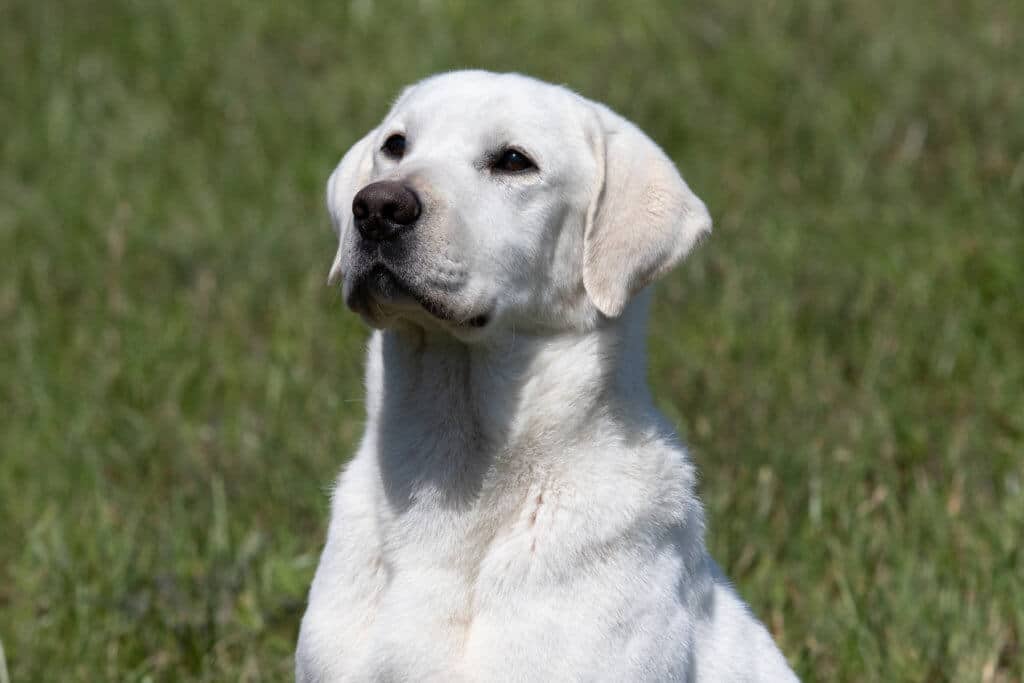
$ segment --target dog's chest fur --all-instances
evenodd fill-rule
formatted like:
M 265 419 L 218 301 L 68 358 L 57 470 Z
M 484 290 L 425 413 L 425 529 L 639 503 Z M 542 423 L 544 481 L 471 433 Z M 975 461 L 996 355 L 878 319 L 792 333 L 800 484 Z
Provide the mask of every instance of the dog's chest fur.
M 677 527 L 652 539 L 630 531 L 625 520 L 613 520 L 602 534 L 588 520 L 607 518 L 606 510 L 588 504 L 586 493 L 551 476 L 509 485 L 505 495 L 485 484 L 481 496 L 457 509 L 447 508 L 447 494 L 422 488 L 408 508 L 397 514 L 379 499 L 360 514 L 351 498 L 369 490 L 379 473 L 361 453 L 341 482 L 335 514 L 348 529 L 331 529 L 331 540 L 323 558 L 325 585 L 315 585 L 311 599 L 307 645 L 322 637 L 324 671 L 340 666 L 336 680 L 535 680 L 570 680 L 557 672 L 599 672 L 614 665 L 603 658 L 629 648 L 632 624 L 639 624 L 641 631 L 683 637 L 693 626 L 681 604 L 691 602 L 689 590 L 679 592 L 679 577 L 695 575 L 681 551 L 699 537 L 699 524 Z M 685 650 L 641 653 L 646 665 L 673 671 L 687 663 Z M 623 498 L 634 495 L 626 482 Z M 625 500 L 635 508 L 640 500 Z
M 482 377 L 493 368 L 450 358 L 419 358 L 414 350 L 390 347 L 379 335 L 371 346 L 367 385 L 381 389 L 368 395 L 369 425 L 360 450 L 338 483 L 329 535 L 303 627 L 306 661 L 317 661 L 324 671 L 343 665 L 339 680 L 457 680 L 463 671 L 473 672 L 473 680 L 488 680 L 483 671 L 505 680 L 512 669 L 527 672 L 584 671 L 612 665 L 592 656 L 614 642 L 628 648 L 631 631 L 615 624 L 649 622 L 652 629 L 678 628 L 675 638 L 691 627 L 686 608 L 700 583 L 679 591 L 679 578 L 696 573 L 683 549 L 701 546 L 701 513 L 692 492 L 692 473 L 681 452 L 656 443 L 658 435 L 611 427 L 603 411 L 577 404 L 580 386 L 557 398 L 574 377 L 562 364 L 585 362 L 587 356 L 552 354 L 554 382 L 526 382 L 514 392 L 487 392 L 491 380 L 507 385 L 509 377 Z M 525 379 L 546 376 L 533 366 L 519 369 Z M 685 656 L 662 661 L 668 669 L 685 664 Z M 479 387 L 489 394 L 486 402 L 468 387 Z

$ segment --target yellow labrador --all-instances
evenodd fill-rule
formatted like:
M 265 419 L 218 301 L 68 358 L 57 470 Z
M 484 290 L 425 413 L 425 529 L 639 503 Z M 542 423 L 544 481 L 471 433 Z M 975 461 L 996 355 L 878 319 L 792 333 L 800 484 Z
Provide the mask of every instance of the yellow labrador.
M 468 71 L 439 75 L 406 89 L 382 123 L 351 148 L 328 181 L 328 205 L 340 242 L 329 277 L 341 285 L 345 303 L 375 329 L 368 346 L 366 432 L 357 453 L 339 478 L 332 502 L 332 519 L 297 644 L 296 675 L 299 681 L 790 681 L 796 679 L 766 630 L 749 611 L 707 554 L 693 467 L 670 426 L 656 411 L 645 383 L 644 334 L 648 285 L 679 262 L 712 229 L 708 212 L 661 150 L 636 127 L 605 107 L 567 90 L 519 75 Z

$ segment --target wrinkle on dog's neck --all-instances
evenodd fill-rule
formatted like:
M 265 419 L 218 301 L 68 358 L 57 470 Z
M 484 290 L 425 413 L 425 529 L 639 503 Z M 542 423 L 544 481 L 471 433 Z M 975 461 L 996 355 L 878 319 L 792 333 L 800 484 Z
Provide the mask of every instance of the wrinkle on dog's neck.
M 607 320 L 594 330 L 543 336 L 510 335 L 494 343 L 465 344 L 451 339 L 428 338 L 409 331 L 384 331 L 376 334 L 371 344 L 369 388 L 369 422 L 389 431 L 377 434 L 385 478 L 390 467 L 400 474 L 393 480 L 411 483 L 429 476 L 437 491 L 449 489 L 470 492 L 496 469 L 547 467 L 543 460 L 585 450 L 595 430 L 629 435 L 650 426 L 650 399 L 645 380 L 643 325 L 646 310 L 645 301 L 639 301 L 619 319 Z M 414 494 L 410 491 L 396 492 L 399 500 Z M 453 480 L 460 482 L 455 488 L 446 485 Z M 510 467 L 500 468 L 504 458 Z

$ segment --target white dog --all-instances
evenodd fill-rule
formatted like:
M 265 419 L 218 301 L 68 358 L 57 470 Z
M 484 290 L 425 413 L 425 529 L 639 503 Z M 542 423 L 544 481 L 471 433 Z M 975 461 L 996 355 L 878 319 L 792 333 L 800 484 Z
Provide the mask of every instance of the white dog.
M 330 528 L 299 635 L 295 674 L 300 681 L 795 681 L 795 677 L 764 627 L 754 618 L 707 554 L 693 467 L 671 428 L 655 409 L 645 383 L 644 333 L 647 285 L 674 266 L 711 230 L 710 215 L 660 149 L 637 128 L 610 110 L 564 89 L 518 75 L 471 71 L 439 75 L 406 89 L 382 123 L 351 148 L 328 181 L 328 207 L 340 239 L 330 278 L 341 282 L 345 302 L 375 328 L 368 347 L 366 434 L 334 491 Z

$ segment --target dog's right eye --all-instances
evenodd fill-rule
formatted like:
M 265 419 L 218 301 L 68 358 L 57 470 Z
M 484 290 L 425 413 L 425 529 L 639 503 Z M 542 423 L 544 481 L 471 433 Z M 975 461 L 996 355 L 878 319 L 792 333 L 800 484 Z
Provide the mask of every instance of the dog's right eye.
M 406 138 L 400 134 L 393 134 L 385 141 L 381 149 L 388 156 L 394 159 L 401 159 L 404 155 L 406 144 Z

